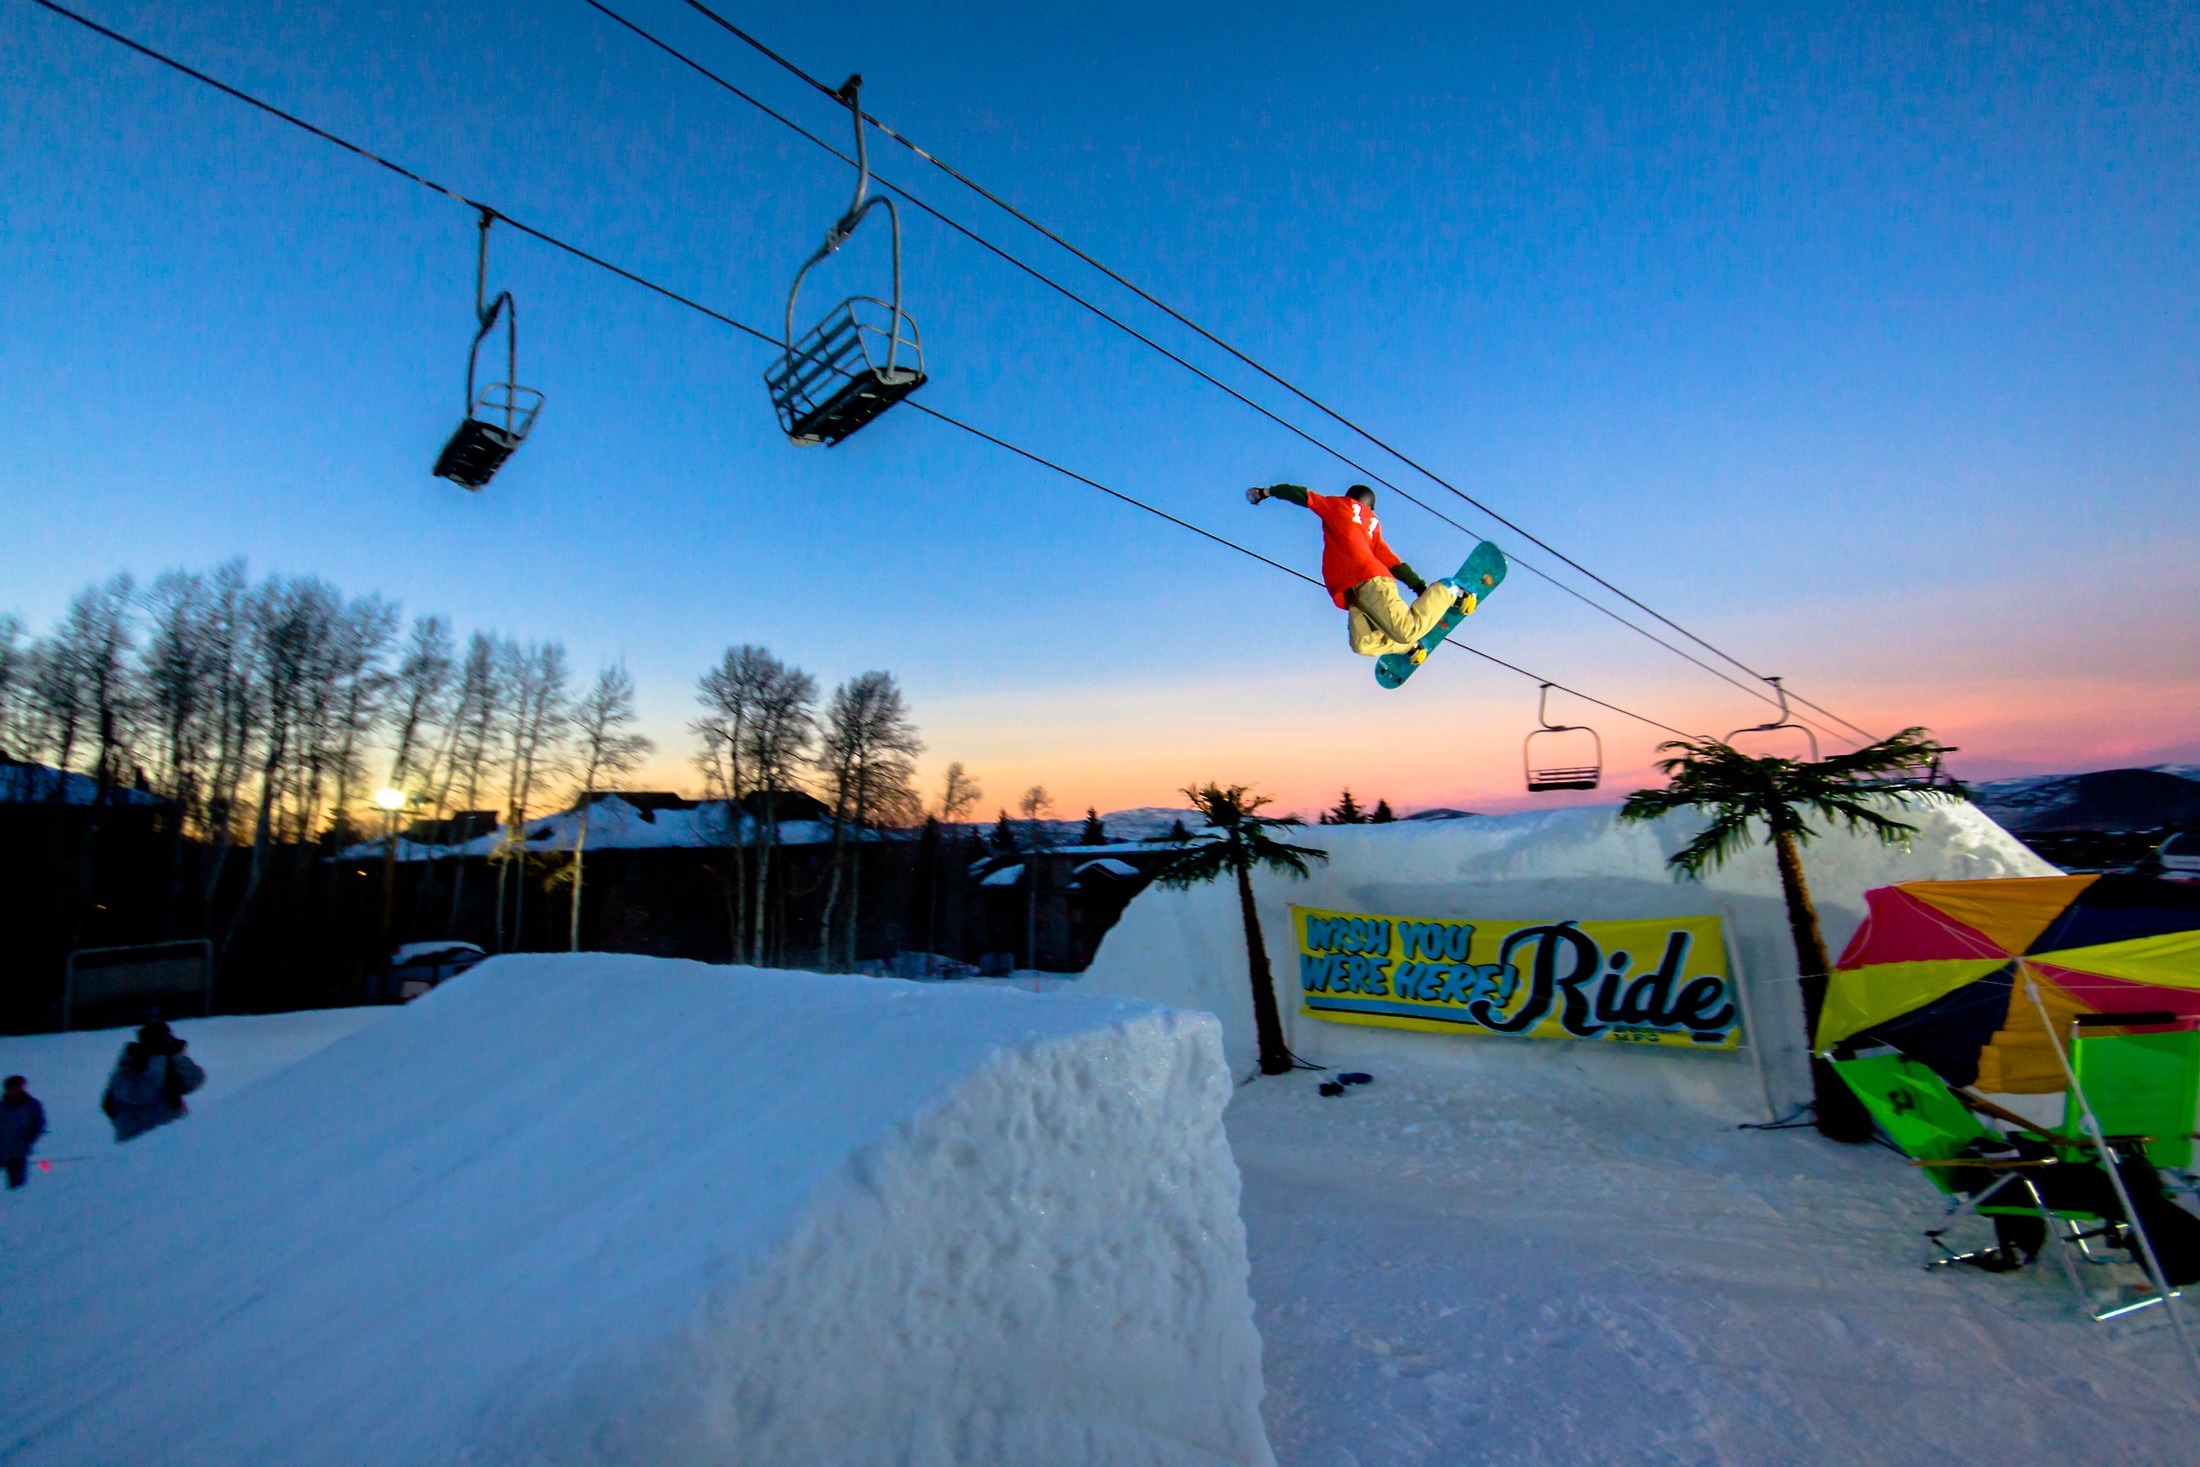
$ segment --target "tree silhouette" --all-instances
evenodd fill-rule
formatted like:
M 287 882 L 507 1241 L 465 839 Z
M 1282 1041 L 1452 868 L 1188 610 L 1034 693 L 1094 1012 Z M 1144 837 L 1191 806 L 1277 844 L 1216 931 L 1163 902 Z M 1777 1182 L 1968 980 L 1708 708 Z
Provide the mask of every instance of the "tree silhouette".
M 1385 799 L 1379 799 L 1377 805 L 1368 818 L 1369 823 L 1394 823 L 1397 818 L 1394 812 Z
M 1284 872 L 1299 880 L 1309 876 L 1308 859 L 1327 862 L 1327 852 L 1274 840 L 1268 831 L 1301 827 L 1297 819 L 1260 816 L 1257 811 L 1271 803 L 1269 797 L 1251 794 L 1246 785 L 1221 786 L 1211 783 L 1182 791 L 1210 825 L 1199 837 L 1171 835 L 1178 847 L 1154 871 L 1154 881 L 1165 888 L 1182 890 L 1232 874 L 1236 879 L 1246 942 L 1261 1073 L 1273 1075 L 1290 1071 L 1294 1060 L 1284 1041 L 1264 939 L 1259 926 L 1250 877 L 1254 867 Z
M 1078 844 L 1089 846 L 1106 844 L 1108 840 L 1103 823 L 1097 814 L 1096 807 L 1089 807 L 1079 838 Z
M 1331 825 L 1349 825 L 1367 823 L 1367 814 L 1356 802 L 1350 790 L 1346 788 L 1342 791 L 1339 803 L 1319 816 L 1319 823 Z
M 1812 816 L 1876 836 L 1885 845 L 1901 845 L 1918 829 L 1873 807 L 1879 798 L 1955 801 L 1969 797 L 1962 784 L 1937 778 L 1939 759 L 1950 750 L 1918 726 L 1855 750 L 1816 761 L 1748 756 L 1717 740 L 1667 742 L 1660 749 L 1676 754 L 1657 766 L 1670 778 L 1666 788 L 1634 791 L 1623 803 L 1621 822 L 1647 821 L 1680 810 L 1709 812 L 1705 829 L 1667 861 L 1682 878 L 1696 880 L 1756 843 L 1758 825 L 1770 834 L 1797 956 L 1806 1032 L 1814 1042 L 1832 967 L 1802 865 L 1799 849 L 1815 837 Z M 1870 1116 L 1824 1060 L 1812 1054 L 1813 1106 L 1819 1131 L 1834 1140 L 1865 1141 L 1871 1136 Z

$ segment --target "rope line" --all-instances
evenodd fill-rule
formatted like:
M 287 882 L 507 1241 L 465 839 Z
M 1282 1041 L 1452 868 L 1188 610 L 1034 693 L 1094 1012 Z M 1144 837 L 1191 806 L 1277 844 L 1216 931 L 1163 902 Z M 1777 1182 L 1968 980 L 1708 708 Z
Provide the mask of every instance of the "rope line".
M 867 112 L 861 115 L 885 135 L 1097 271 L 1352 432 L 1692 642 L 1758 681 L 1769 683 L 1771 679 L 1597 573 L 1263 364 Z M 841 101 L 836 90 L 699 0 L 684 0 L 688 6 L 826 96 Z M 1802 703 L 1870 742 L 1873 734 L 1790 691 L 1791 700 Z
M 1463 534 L 1480 540 L 1483 536 L 1387 478 L 1281 416 L 1087 298 L 949 216 L 907 188 L 873 172 L 873 181 L 1025 274 L 1363 476 L 1393 492 Z M 856 160 L 833 144 L 599 0 L 583 0 L 589 6 L 644 41 L 851 167 Z M 1768 706 L 1779 707 L 1776 698 L 1735 678 L 1600 603 L 1526 559 L 1514 556 L 1510 561 L 1597 612 Z M 1836 731 L 1819 726 L 1818 731 L 1834 737 Z M 791 65 L 774 53 L 766 52 L 783 65 Z M 838 94 L 821 87 L 839 103 Z
M 473 210 L 487 214 L 526 235 L 775 348 L 785 349 L 779 338 L 614 263 L 369 150 L 82 15 L 53 0 L 33 0 L 38 5 L 127 48 Z M 932 418 L 1319 588 L 1323 583 L 1316 578 L 955 417 L 912 399 L 906 404 Z M 1685 731 L 1560 683 L 1464 643 L 1453 644 L 1493 664 L 1614 713 L 1683 738 L 1691 737 Z

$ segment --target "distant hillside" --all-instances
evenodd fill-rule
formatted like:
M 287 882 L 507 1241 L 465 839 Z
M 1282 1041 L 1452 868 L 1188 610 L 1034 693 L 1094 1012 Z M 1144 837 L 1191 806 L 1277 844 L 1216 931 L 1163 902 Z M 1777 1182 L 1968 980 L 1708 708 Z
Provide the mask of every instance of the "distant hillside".
M 1981 783 L 1973 787 L 1974 800 L 2003 827 L 2019 835 L 2075 831 L 2143 831 L 2200 821 L 2200 781 L 2185 776 L 2191 766 L 2169 766 L 2150 769 L 2122 769 L 2061 776 L 2037 776 Z

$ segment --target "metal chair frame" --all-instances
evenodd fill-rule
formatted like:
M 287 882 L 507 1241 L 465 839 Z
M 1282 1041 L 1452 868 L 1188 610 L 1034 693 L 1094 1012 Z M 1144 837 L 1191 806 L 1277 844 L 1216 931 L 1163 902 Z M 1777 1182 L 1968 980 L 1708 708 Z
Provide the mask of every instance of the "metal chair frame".
M 1803 733 L 1808 741 L 1810 750 L 1810 763 L 1822 762 L 1819 747 L 1814 733 L 1808 726 L 1793 719 L 1788 703 L 1788 698 L 1780 677 L 1775 676 L 1764 679 L 1772 684 L 1777 695 L 1780 714 L 1778 719 L 1768 723 L 1741 728 L 1730 732 L 1722 742 L 1732 747 L 1734 739 L 1744 733 L 1772 732 L 1791 729 Z
M 797 273 L 788 295 L 783 325 L 783 356 L 764 376 L 782 429 L 796 445 L 840 442 L 925 382 L 921 334 L 902 306 L 903 280 L 898 212 L 890 196 L 870 193 L 865 118 L 859 102 L 861 75 L 851 76 L 838 93 L 850 108 L 855 132 L 857 181 L 852 201 Z M 794 334 L 795 308 L 803 282 L 812 268 L 842 247 L 873 208 L 883 206 L 889 220 L 892 269 L 891 300 L 861 294 L 848 297 L 798 340 Z M 884 324 L 864 320 L 858 306 L 872 306 L 884 313 Z
M 1523 739 L 1523 764 L 1527 790 L 1532 793 L 1560 790 L 1595 790 L 1601 782 L 1602 750 L 1601 737 L 1594 728 L 1586 725 L 1552 725 L 1547 718 L 1547 698 L 1552 685 L 1544 682 L 1539 689 L 1538 726 Z M 1532 748 L 1535 738 L 1569 732 L 1589 732 L 1594 743 L 1595 755 L 1593 765 L 1583 766 L 1536 768 L 1532 760 Z
M 438 458 L 434 473 L 474 491 L 484 487 L 530 432 L 544 399 L 541 392 L 516 385 L 516 303 L 508 289 L 486 300 L 486 274 L 489 234 L 495 215 L 485 207 L 480 213 L 475 305 L 478 326 L 469 350 L 465 392 L 465 416 Z M 479 349 L 501 317 L 507 333 L 507 369 L 504 381 L 486 385 L 476 394 Z

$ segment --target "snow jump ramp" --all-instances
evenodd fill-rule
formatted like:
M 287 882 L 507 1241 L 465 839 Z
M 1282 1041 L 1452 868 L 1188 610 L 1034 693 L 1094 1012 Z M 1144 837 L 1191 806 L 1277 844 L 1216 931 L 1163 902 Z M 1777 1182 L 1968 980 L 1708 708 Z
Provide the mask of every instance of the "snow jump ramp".
M 633 1464 L 1269 1464 L 1236 1169 L 1220 1121 L 1231 1089 L 1215 1020 L 1132 1000 L 1051 998 L 593 955 L 500 958 L 190 1119 L 15 1195 L 1 1220 L 0 1460 L 11 1462 Z

